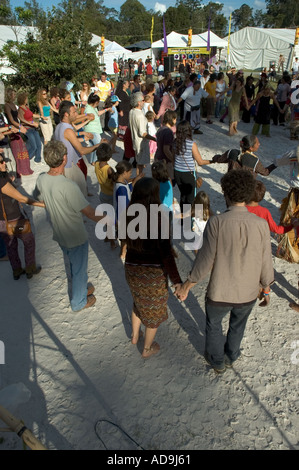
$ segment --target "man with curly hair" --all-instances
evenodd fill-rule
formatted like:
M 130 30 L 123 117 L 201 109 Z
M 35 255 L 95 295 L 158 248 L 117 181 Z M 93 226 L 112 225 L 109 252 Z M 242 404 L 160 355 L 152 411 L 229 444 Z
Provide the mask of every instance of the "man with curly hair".
M 202 280 L 211 272 L 207 289 L 205 306 L 206 314 L 206 336 L 205 359 L 217 373 L 222 373 L 240 357 L 240 347 L 243 337 L 247 320 L 256 302 L 258 295 L 264 299 L 260 305 L 269 305 L 270 284 L 274 281 L 274 273 L 272 261 L 270 234 L 267 222 L 251 213 L 247 210 L 246 206 L 252 197 L 255 186 L 255 179 L 248 170 L 231 170 L 221 178 L 221 185 L 227 207 L 226 212 L 211 217 L 208 222 L 204 231 L 202 248 L 198 252 L 192 269 L 186 281 L 181 285 L 176 285 L 175 293 L 181 301 L 186 299 L 190 288 Z M 229 325 L 226 337 L 224 342 L 222 330 L 222 320 L 229 313 Z M 264 288 L 260 295 L 260 287 Z

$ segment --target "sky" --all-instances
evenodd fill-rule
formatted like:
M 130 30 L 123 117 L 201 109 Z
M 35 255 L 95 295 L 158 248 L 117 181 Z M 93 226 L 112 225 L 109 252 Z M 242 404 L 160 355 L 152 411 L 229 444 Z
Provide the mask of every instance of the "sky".
M 222 1 L 220 0 L 219 3 L 224 4 L 223 11 L 224 14 L 227 18 L 233 10 L 240 8 L 241 5 L 245 3 L 246 4 L 254 9 L 265 9 L 265 1 L 261 0 L 224 0 Z M 167 8 L 176 4 L 175 0 L 161 0 L 158 2 L 155 0 L 139 1 L 143 4 L 147 10 L 153 9 L 155 11 L 165 12 Z M 104 0 L 104 5 L 110 8 L 114 8 L 118 11 L 125 0 Z M 40 6 L 44 9 L 51 8 L 52 5 L 58 5 L 60 2 L 60 0 L 37 0 Z M 11 6 L 13 7 L 20 6 L 24 6 L 24 1 L 20 0 L 10 0 Z M 208 3 L 208 1 L 203 1 L 204 4 Z M 217 3 L 219 2 L 217 0 L 213 0 Z

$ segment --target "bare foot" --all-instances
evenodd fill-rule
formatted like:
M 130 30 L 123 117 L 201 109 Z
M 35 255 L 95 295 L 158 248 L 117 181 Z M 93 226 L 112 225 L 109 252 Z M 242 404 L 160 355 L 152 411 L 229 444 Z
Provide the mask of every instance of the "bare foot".
M 295 303 L 290 303 L 289 306 L 294 310 L 298 312 L 299 312 L 299 304 Z
M 150 348 L 144 348 L 144 349 L 142 353 L 142 357 L 145 359 L 146 359 L 159 352 L 160 348 L 159 344 L 155 342 L 153 342 Z
M 140 329 L 137 335 L 138 336 L 134 336 L 132 332 L 131 338 L 131 342 L 134 346 L 135 345 L 138 343 L 140 337 L 141 338 L 143 337 L 143 333 Z

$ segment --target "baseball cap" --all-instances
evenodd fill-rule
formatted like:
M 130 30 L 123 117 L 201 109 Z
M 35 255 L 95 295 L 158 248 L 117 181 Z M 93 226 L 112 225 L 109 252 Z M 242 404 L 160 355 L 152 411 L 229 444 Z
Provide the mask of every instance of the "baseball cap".
M 111 98 L 111 102 L 115 103 L 116 102 L 121 102 L 121 101 L 118 97 L 117 95 L 112 95 Z

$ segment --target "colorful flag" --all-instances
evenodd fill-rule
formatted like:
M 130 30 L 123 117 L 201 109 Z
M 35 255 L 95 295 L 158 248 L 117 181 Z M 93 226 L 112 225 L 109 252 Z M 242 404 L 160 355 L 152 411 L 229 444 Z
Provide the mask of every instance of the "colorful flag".
M 167 54 L 168 52 L 167 41 L 166 32 L 165 23 L 164 14 L 163 17 L 163 28 L 164 44 L 164 48 L 163 52 Z
M 152 16 L 152 23 L 150 37 L 151 35 L 151 44 L 153 41 L 153 36 L 154 22 L 154 16 Z
M 208 28 L 207 44 L 207 51 L 210 51 L 210 28 L 211 18 L 209 15 Z

